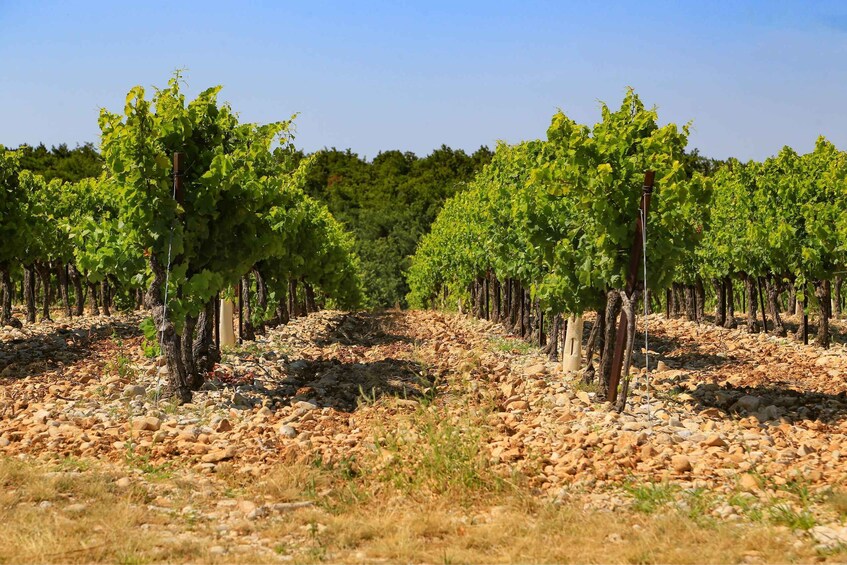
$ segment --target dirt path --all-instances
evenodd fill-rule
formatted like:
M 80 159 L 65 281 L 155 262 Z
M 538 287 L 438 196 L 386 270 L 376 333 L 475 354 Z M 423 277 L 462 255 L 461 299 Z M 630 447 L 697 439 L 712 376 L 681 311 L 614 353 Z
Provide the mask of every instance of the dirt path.
M 43 326 L 28 334 L 0 334 L 5 374 L 0 409 L 0 518 L 16 524 L 16 543 L 0 553 L 0 560 L 25 561 L 319 561 L 445 561 L 739 561 L 838 558 L 841 540 L 847 543 L 844 451 L 847 447 L 843 346 L 827 351 L 799 348 L 786 341 L 651 317 L 660 370 L 654 374 L 651 401 L 638 386 L 624 415 L 612 412 L 533 349 L 505 334 L 499 326 L 436 312 L 320 313 L 295 321 L 229 353 L 190 405 L 174 406 L 156 396 L 162 378 L 154 360 L 144 358 L 132 323 L 79 320 L 76 326 Z M 94 335 L 78 346 L 71 336 Z

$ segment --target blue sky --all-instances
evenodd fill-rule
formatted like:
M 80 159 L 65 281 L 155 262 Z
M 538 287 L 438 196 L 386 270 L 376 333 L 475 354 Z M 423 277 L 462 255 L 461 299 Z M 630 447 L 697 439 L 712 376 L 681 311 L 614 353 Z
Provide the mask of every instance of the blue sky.
M 694 122 L 690 144 L 711 157 L 765 158 L 786 145 L 808 152 L 820 133 L 847 150 L 847 2 L 706 2 L 702 1 L 654 2 L 243 2 L 49 2 L 0 0 L 0 143 L 13 146 L 23 143 L 98 142 L 97 114 L 100 106 L 119 111 L 129 87 L 163 85 L 175 68 L 185 68 L 189 95 L 215 83 L 224 85 L 223 96 L 245 120 L 267 122 L 298 112 L 296 144 L 307 150 L 336 146 L 370 157 L 385 149 L 410 150 L 422 155 L 443 144 L 472 151 L 479 146 L 542 137 L 557 107 L 583 124 L 597 121 L 599 100 L 616 106 L 630 85 L 648 105 L 658 105 L 661 121 Z

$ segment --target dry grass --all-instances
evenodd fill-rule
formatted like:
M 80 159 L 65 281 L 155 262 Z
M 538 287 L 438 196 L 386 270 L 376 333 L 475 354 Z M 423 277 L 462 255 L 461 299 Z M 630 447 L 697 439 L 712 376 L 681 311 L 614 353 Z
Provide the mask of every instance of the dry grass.
M 136 468 L 131 489 L 117 489 L 114 479 L 128 472 L 126 468 L 104 467 L 101 463 L 69 460 L 47 463 L 0 460 L 0 518 L 5 523 L 5 543 L 0 544 L 0 562 L 114 562 L 121 563 L 188 562 L 252 563 L 257 562 L 372 562 L 509 563 L 514 562 L 715 563 L 813 561 L 819 558 L 806 539 L 766 522 L 722 523 L 676 509 L 658 487 L 633 489 L 634 502 L 649 503 L 649 512 L 634 503 L 632 511 L 584 511 L 579 501 L 558 505 L 540 500 L 520 480 L 496 476 L 485 460 L 482 443 L 484 408 L 469 406 L 463 418 L 450 418 L 442 408 L 428 406 L 393 421 L 393 425 L 376 433 L 373 453 L 364 460 L 280 464 L 274 472 L 257 480 L 239 473 L 236 464 L 222 463 L 213 479 L 179 469 L 163 475 Z M 249 521 L 237 510 L 220 510 L 218 502 L 225 498 L 264 503 L 312 501 L 315 505 Z M 173 510 L 169 513 L 150 507 L 166 504 Z M 84 504 L 82 511 L 70 512 L 73 504 Z M 841 507 L 842 499 L 834 496 L 832 505 Z M 211 551 L 214 546 L 225 549 L 225 554 Z

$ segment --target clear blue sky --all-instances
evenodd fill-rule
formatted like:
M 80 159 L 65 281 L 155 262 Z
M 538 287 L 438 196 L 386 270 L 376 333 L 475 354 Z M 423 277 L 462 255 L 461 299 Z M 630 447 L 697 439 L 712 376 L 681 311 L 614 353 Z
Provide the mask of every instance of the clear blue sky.
M 460 2 L 233 2 L 52 2 L 0 0 L 0 144 L 98 142 L 97 114 L 100 107 L 119 110 L 131 85 L 162 86 L 175 68 L 185 68 L 190 95 L 214 83 L 225 86 L 222 95 L 245 120 L 268 122 L 299 112 L 297 144 L 307 150 L 336 146 L 372 157 L 381 149 L 403 149 L 425 154 L 442 144 L 471 151 L 500 139 L 511 142 L 543 136 L 551 116 L 558 107 L 583 124 L 596 122 L 598 101 L 618 104 L 627 86 L 633 86 L 648 105 L 658 105 L 662 121 L 693 122 L 692 144 L 711 157 L 764 158 L 786 144 L 806 152 L 820 133 L 847 150 L 847 2 L 712 1 L 636 2 Z

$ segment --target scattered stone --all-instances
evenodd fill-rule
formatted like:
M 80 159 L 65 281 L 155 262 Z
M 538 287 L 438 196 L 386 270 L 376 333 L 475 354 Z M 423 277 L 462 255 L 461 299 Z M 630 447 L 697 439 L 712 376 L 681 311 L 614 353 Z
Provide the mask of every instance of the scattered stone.
M 818 544 L 817 548 L 821 550 L 828 551 L 847 547 L 847 526 L 829 525 L 820 525 L 810 528 L 809 533 L 813 539 Z
M 314 502 L 310 501 L 302 501 L 299 502 L 275 503 L 271 505 L 271 509 L 275 512 L 281 513 L 298 509 L 306 508 L 314 506 Z
M 709 435 L 702 443 L 703 446 L 712 447 L 723 447 L 727 446 L 726 441 L 717 435 Z
M 671 466 L 674 471 L 678 473 L 686 473 L 692 471 L 692 465 L 688 457 L 684 455 L 674 455 L 671 459 Z
M 236 454 L 236 449 L 230 446 L 224 449 L 218 449 L 210 452 L 202 456 L 201 460 L 205 463 L 216 463 L 233 458 Z
M 160 419 L 154 416 L 149 416 L 133 420 L 132 425 L 133 429 L 139 431 L 157 431 L 160 429 L 162 422 Z
M 146 388 L 141 385 L 136 385 L 130 384 L 125 387 L 123 391 L 123 396 L 126 398 L 133 398 L 142 397 L 146 395 Z
M 544 375 L 547 373 L 547 369 L 546 364 L 542 363 L 538 363 L 528 367 L 524 370 L 524 374 L 528 376 L 535 376 Z
M 749 492 L 753 492 L 759 490 L 759 481 L 753 474 L 745 473 L 738 478 L 738 486 L 742 491 Z
M 45 410 L 38 410 L 33 416 L 33 422 L 37 424 L 46 424 L 50 416 L 50 412 Z
M 223 417 L 214 427 L 214 432 L 221 433 L 231 431 L 233 427 L 229 419 Z
M 289 425 L 283 425 L 278 428 L 279 435 L 285 438 L 291 439 L 296 438 L 298 434 L 297 430 L 293 427 Z
M 730 409 L 734 411 L 743 411 L 750 413 L 755 412 L 761 404 L 761 398 L 757 396 L 745 395 L 738 399 Z

